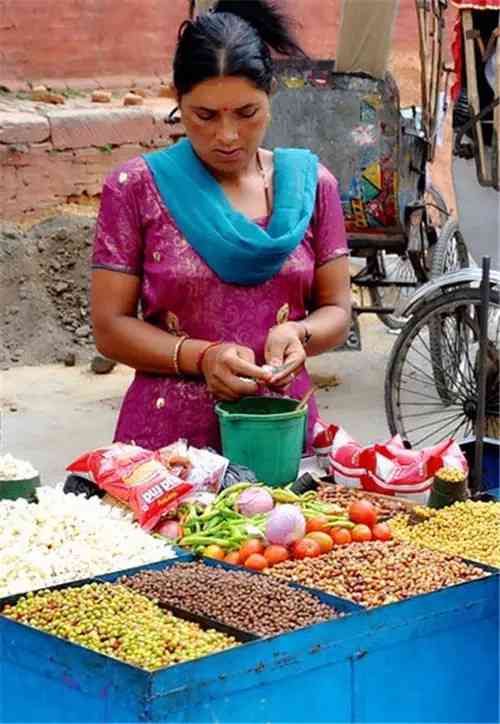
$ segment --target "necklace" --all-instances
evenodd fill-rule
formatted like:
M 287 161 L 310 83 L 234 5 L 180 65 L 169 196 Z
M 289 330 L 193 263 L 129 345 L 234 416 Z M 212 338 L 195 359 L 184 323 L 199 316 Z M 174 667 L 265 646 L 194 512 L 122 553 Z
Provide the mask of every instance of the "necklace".
M 267 212 L 268 216 L 271 214 L 272 206 L 270 195 L 270 190 L 269 185 L 268 178 L 262 164 L 259 151 L 257 149 L 256 159 L 257 163 L 257 167 L 260 173 L 263 180 L 266 203 Z

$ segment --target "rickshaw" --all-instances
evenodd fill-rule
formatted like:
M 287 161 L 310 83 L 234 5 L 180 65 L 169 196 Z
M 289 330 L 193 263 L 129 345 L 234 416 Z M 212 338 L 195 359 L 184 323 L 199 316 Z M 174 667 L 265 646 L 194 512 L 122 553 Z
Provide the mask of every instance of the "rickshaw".
M 428 283 L 400 305 L 396 314 L 408 319 L 393 348 L 386 371 L 385 394 L 387 418 L 391 432 L 400 434 L 414 446 L 433 443 L 451 436 L 459 440 L 481 435 L 494 444 L 497 457 L 500 432 L 499 354 L 500 350 L 500 274 L 498 268 L 500 205 L 500 42 L 494 43 L 499 34 L 500 0 L 454 0 L 457 10 L 453 48 L 456 76 L 453 92 L 455 103 L 453 118 L 453 174 L 461 230 L 477 263 L 485 253 L 491 258 L 489 305 L 486 309 L 479 287 L 482 274 L 478 268 L 469 268 Z M 485 77 L 485 59 L 495 69 L 489 79 Z
M 445 273 L 467 267 L 469 259 L 465 242 L 440 193 L 429 181 L 428 166 L 433 161 L 442 111 L 443 77 L 440 73 L 446 3 L 441 0 L 416 0 L 420 42 L 422 107 L 401 108 L 398 85 L 387 69 L 391 44 L 391 32 L 398 6 L 397 0 L 370 3 L 363 0 L 344 0 L 336 60 L 289 60 L 277 62 L 278 89 L 273 101 L 273 121 L 266 140 L 269 148 L 286 145 L 312 148 L 338 179 L 351 256 L 363 265 L 352 273 L 352 283 L 361 297 L 354 307 L 354 322 L 348 342 L 349 349 L 361 349 L 357 317 L 364 312 L 376 313 L 389 328 L 400 329 L 406 320 L 394 312 L 401 299 L 407 298 L 422 284 Z

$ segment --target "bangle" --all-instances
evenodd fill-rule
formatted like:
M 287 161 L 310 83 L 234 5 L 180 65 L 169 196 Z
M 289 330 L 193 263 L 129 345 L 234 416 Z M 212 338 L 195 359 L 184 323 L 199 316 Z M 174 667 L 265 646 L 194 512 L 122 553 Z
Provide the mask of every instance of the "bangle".
M 183 344 L 189 337 L 188 335 L 184 335 L 178 340 L 174 349 L 173 360 L 174 373 L 178 376 L 182 375 L 179 365 L 179 357 L 181 348 Z
M 199 373 L 203 376 L 202 364 L 204 360 L 206 353 L 211 349 L 224 343 L 220 341 L 212 342 L 206 345 L 201 351 L 198 356 L 197 360 L 196 367 Z
M 308 327 L 305 323 L 305 322 L 301 321 L 300 324 L 303 326 L 304 330 L 304 338 L 302 342 L 303 347 L 307 347 L 306 346 L 312 337 L 312 335 Z

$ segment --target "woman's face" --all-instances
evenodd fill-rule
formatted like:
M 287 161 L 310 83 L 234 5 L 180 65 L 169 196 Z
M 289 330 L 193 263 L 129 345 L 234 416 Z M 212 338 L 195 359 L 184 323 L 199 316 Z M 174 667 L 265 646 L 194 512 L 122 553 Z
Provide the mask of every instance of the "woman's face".
M 214 171 L 222 175 L 236 175 L 242 172 L 248 167 L 263 139 L 270 119 L 270 104 L 268 95 L 255 87 L 253 83 L 245 78 L 232 76 L 223 76 L 204 81 L 198 84 L 187 94 L 183 96 L 179 103 L 186 132 L 197 154 L 204 163 Z

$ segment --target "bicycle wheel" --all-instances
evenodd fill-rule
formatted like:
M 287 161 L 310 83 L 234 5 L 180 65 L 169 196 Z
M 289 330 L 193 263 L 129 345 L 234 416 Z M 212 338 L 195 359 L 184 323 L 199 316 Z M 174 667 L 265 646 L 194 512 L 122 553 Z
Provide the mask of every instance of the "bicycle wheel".
M 434 444 L 448 437 L 460 439 L 474 433 L 477 415 L 478 391 L 479 313 L 481 303 L 479 289 L 468 288 L 451 291 L 425 305 L 410 319 L 393 347 L 386 372 L 385 385 L 385 402 L 388 425 L 393 434 L 398 433 L 414 447 Z M 488 430 L 498 429 L 499 411 L 498 379 L 500 340 L 500 297 L 498 291 L 492 289 L 488 322 L 488 348 L 486 413 Z M 442 343 L 446 348 L 447 367 L 443 368 L 441 381 L 434 380 L 430 339 L 434 324 L 440 324 Z M 444 379 L 448 390 L 444 400 L 439 388 Z
M 433 252 L 431 278 L 437 278 L 448 273 L 458 271 L 469 266 L 469 256 L 466 244 L 455 219 L 449 219 L 444 227 Z M 453 359 L 449 359 L 448 347 L 442 338 L 441 321 L 436 321 L 431 323 L 430 345 L 434 378 L 437 389 L 444 402 L 447 402 L 448 386 L 445 371 L 452 368 Z
M 417 236 L 417 241 L 411 245 L 419 250 L 411 254 L 407 252 L 402 255 L 393 255 L 380 251 L 380 265 L 384 272 L 385 281 L 407 282 L 412 285 L 419 281 L 415 268 L 417 265 L 421 282 L 431 278 L 432 272 L 433 247 L 439 238 L 442 229 L 449 218 L 446 202 L 441 194 L 434 186 L 430 185 L 424 196 L 422 205 L 411 214 L 407 232 L 408 238 Z M 403 300 L 411 296 L 415 290 L 415 286 L 401 287 L 373 287 L 369 288 L 370 299 L 373 306 L 395 307 Z M 400 330 L 405 325 L 406 319 L 393 314 L 379 313 L 378 317 L 389 329 Z

